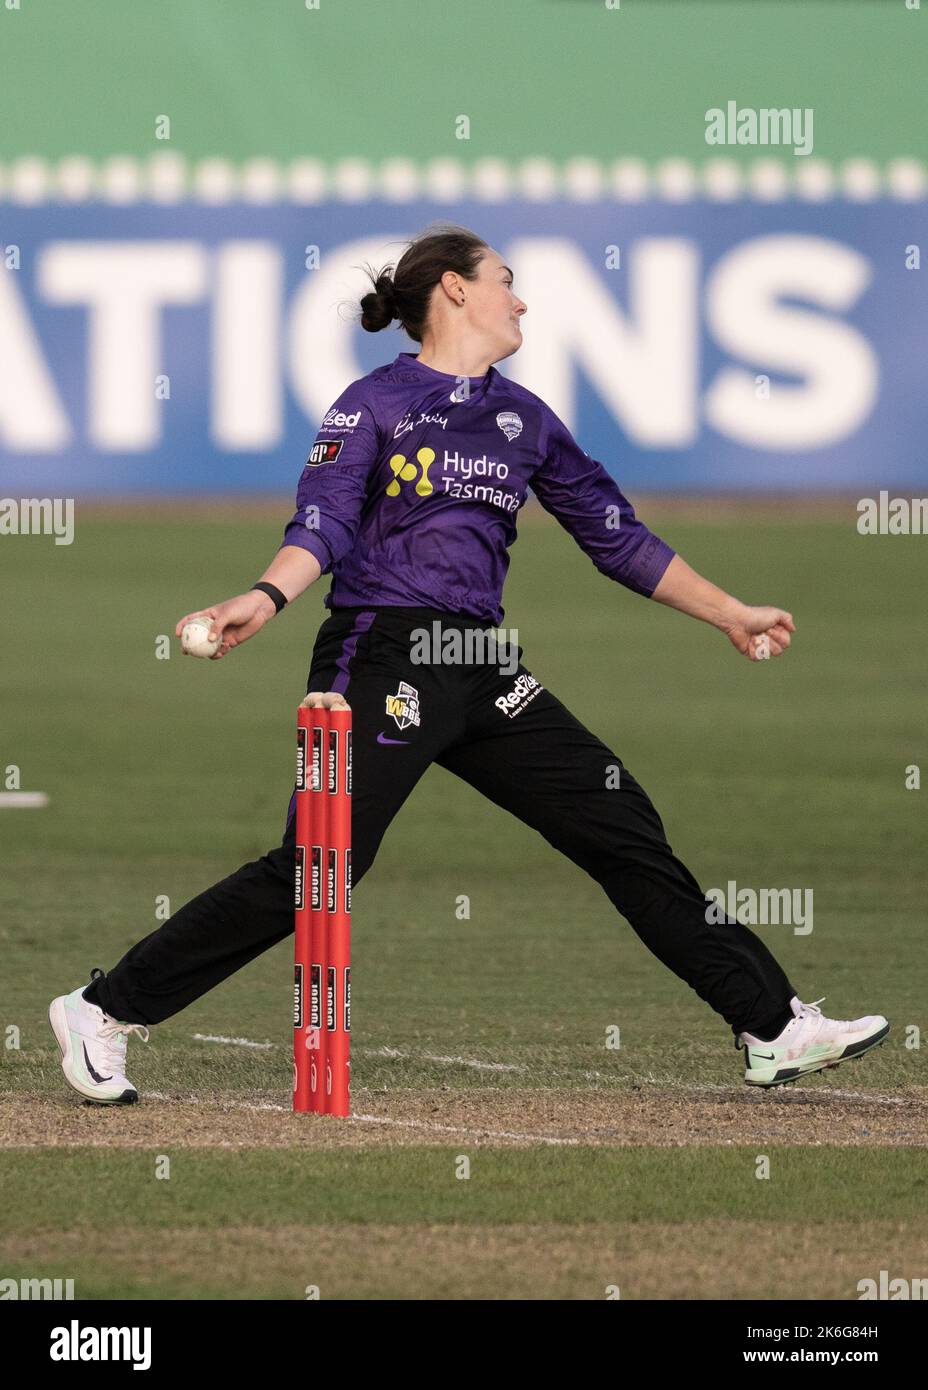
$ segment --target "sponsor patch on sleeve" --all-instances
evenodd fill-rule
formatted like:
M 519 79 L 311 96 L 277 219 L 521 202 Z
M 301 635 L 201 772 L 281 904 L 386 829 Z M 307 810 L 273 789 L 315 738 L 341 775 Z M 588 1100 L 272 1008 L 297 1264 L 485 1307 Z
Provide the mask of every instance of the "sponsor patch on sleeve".
M 340 453 L 344 440 L 317 440 L 311 448 L 307 462 L 307 466 L 313 467 L 335 461 Z

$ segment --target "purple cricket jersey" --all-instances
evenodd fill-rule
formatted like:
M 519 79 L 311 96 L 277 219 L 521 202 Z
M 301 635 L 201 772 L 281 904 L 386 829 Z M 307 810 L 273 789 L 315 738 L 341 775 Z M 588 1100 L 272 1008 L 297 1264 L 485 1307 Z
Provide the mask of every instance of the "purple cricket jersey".
M 561 523 L 604 575 L 649 597 L 675 552 L 636 518 L 634 510 L 603 466 L 581 450 L 565 425 L 539 397 L 490 368 L 483 377 L 465 379 L 434 370 L 403 351 L 392 361 L 350 384 L 326 414 L 298 484 L 296 513 L 286 528 L 283 544 L 307 548 L 333 577 L 325 606 L 425 606 L 496 624 L 502 621 L 501 597 L 519 512 L 530 486 L 543 507 Z

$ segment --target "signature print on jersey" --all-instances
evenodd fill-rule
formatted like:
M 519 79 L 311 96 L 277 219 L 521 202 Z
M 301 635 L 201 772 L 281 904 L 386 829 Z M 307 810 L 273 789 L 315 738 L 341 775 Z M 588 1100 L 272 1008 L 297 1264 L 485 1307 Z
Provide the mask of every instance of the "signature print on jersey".
M 395 427 L 393 438 L 396 439 L 420 425 L 428 423 L 439 424 L 444 430 L 447 424 L 447 417 L 439 414 L 427 414 L 421 411 L 416 418 L 411 414 L 405 414 Z

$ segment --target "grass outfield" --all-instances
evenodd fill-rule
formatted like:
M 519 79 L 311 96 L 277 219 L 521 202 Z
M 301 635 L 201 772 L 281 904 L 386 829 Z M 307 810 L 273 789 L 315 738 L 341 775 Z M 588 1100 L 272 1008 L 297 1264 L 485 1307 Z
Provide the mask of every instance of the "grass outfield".
M 15 1192 L 0 1238 L 0 1274 L 85 1271 L 87 1295 L 301 1297 L 304 1283 L 319 1283 L 324 1296 L 601 1297 L 607 1269 L 628 1297 L 750 1296 L 777 1287 L 776 1219 L 811 1227 L 834 1269 L 815 1259 L 792 1267 L 794 1296 L 853 1297 L 857 1280 L 884 1268 L 915 1275 L 926 1231 L 917 1167 L 926 1139 L 925 1065 L 905 1030 L 924 1027 L 925 792 L 904 789 L 906 766 L 927 767 L 924 537 L 857 537 L 853 509 L 780 521 L 765 509 L 723 510 L 716 525 L 657 502 L 641 511 L 699 569 L 744 598 L 789 606 L 800 630 L 787 658 L 751 666 L 716 633 L 609 584 L 546 517 L 525 516 L 505 600 L 531 670 L 611 745 L 653 796 L 675 848 L 704 884 L 814 889 L 814 931 L 759 927 L 801 993 L 838 1017 L 884 1011 L 895 1025 L 888 1044 L 859 1063 L 768 1096 L 745 1091 L 728 1029 L 648 953 L 593 882 L 533 833 L 436 768 L 401 811 L 354 900 L 353 980 L 354 1120 L 333 1140 L 330 1122 L 288 1116 L 291 946 L 282 944 L 131 1049 L 131 1075 L 150 1100 L 135 1112 L 99 1112 L 65 1092 L 45 1014 L 49 997 L 75 986 L 155 927 L 158 898 L 179 904 L 280 838 L 292 779 L 293 716 L 322 609 L 320 588 L 227 662 L 157 661 L 156 642 L 183 612 L 233 593 L 264 566 L 281 528 L 266 507 L 157 515 L 78 512 L 75 544 L 7 537 L 0 549 L 4 618 L 0 771 L 16 764 L 23 789 L 48 792 L 49 810 L 0 810 L 2 1018 L 21 1043 L 1 1052 L 0 1181 Z M 156 1275 L 121 1257 L 78 1198 L 80 1171 L 91 1171 L 118 1207 L 120 1235 L 157 1227 L 165 1260 Z M 748 1250 L 760 1252 L 761 1285 L 741 1281 Z M 774 1157 L 770 1182 L 753 1177 L 757 1152 Z M 169 1183 L 152 1176 L 157 1153 L 173 1157 Z M 454 1178 L 456 1155 L 472 1156 L 471 1179 Z M 320 1248 L 323 1274 L 293 1255 Z M 460 893 L 471 896 L 470 921 L 454 915 Z M 605 1047 L 612 1026 L 621 1028 L 621 1049 Z
M 857 1282 L 887 1267 L 909 1274 L 923 1265 L 927 1227 L 923 1154 L 907 1150 L 881 1156 L 880 1197 L 863 1208 L 874 1183 L 872 1154 L 772 1148 L 770 1180 L 757 1180 L 753 1155 L 742 1151 L 485 1150 L 473 1155 L 469 1179 L 456 1178 L 457 1150 L 423 1145 L 412 1150 L 310 1154 L 298 1151 L 229 1153 L 174 1152 L 170 1180 L 155 1180 L 155 1154 L 81 1149 L 4 1156 L 3 1277 L 74 1277 L 76 1297 L 304 1298 L 307 1285 L 316 1285 L 322 1298 L 541 1297 L 603 1299 L 611 1283 L 627 1298 L 785 1296 L 856 1297 Z M 100 1220 L 99 1192 L 107 1192 L 106 1220 Z

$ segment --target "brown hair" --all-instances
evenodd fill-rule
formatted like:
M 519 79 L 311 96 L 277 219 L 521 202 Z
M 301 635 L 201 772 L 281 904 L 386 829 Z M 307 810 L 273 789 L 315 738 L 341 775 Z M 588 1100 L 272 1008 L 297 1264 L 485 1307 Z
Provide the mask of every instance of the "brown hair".
M 432 225 L 410 242 L 394 268 L 388 265 L 378 273 L 369 266 L 364 269 L 375 287 L 360 300 L 361 325 L 367 332 L 378 332 L 397 319 L 410 338 L 421 343 L 430 305 L 432 291 L 446 271 L 453 270 L 469 281 L 476 278 L 477 266 L 489 248 L 485 242 L 472 231 L 452 223 L 440 223 Z

